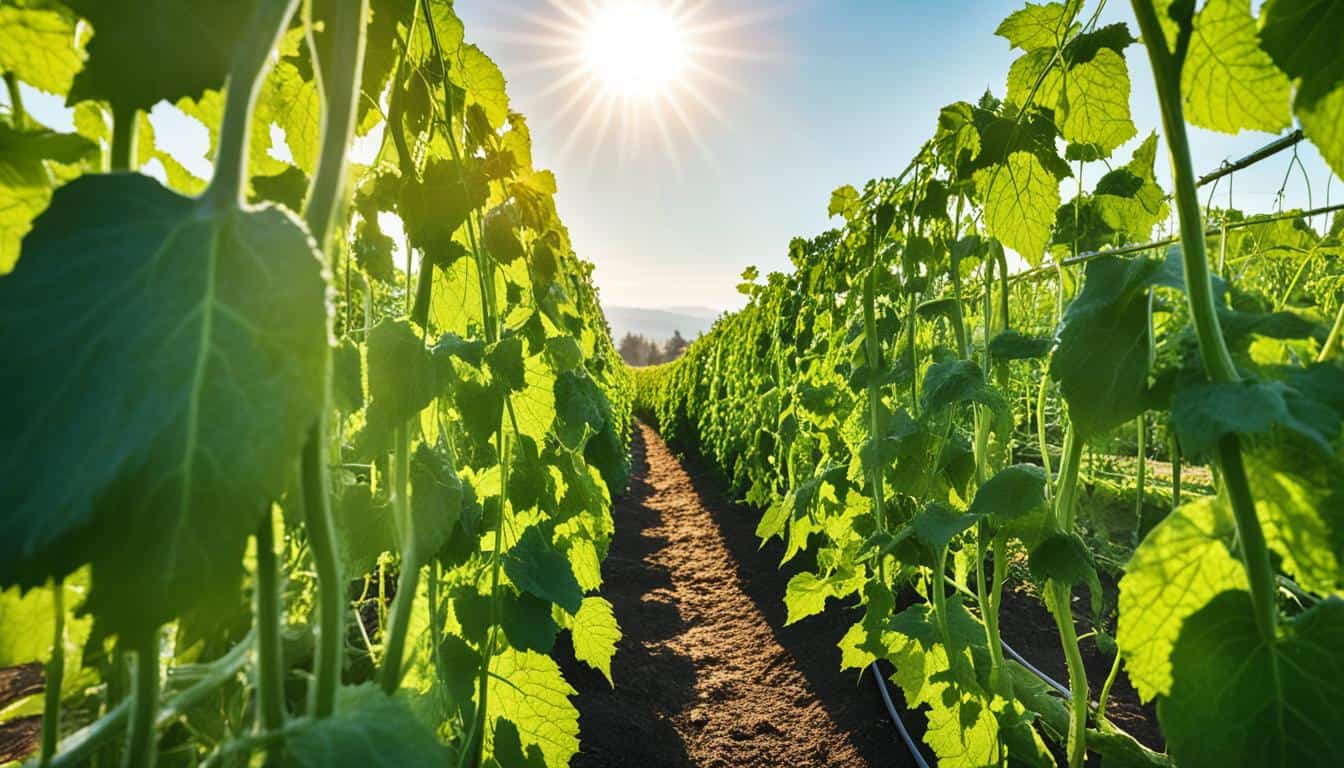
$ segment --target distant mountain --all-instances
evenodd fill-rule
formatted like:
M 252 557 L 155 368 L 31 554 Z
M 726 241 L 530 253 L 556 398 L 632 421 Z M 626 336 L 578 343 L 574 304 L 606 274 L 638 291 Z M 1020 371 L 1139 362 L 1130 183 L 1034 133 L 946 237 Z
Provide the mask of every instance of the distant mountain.
M 604 310 L 612 331 L 613 339 L 618 342 L 626 333 L 634 333 L 660 343 L 671 337 L 674 331 L 678 331 L 689 341 L 709 330 L 721 311 L 704 307 L 684 306 L 654 309 L 650 308 L 611 306 L 605 306 Z

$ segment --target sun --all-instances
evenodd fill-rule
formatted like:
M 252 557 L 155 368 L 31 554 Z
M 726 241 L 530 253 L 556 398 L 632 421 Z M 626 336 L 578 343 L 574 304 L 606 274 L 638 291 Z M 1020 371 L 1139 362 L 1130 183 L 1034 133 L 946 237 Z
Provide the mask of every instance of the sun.
M 663 94 L 687 72 L 689 61 L 688 44 L 681 20 L 665 7 L 652 2 L 629 0 L 600 6 L 587 18 L 581 39 L 583 62 L 590 76 L 614 94 L 628 98 L 649 99 Z
M 539 112 L 549 123 L 565 126 L 565 138 L 559 156 L 586 150 L 589 170 L 608 147 L 615 144 L 617 164 L 658 147 L 679 174 L 682 169 L 681 153 L 689 143 L 711 168 L 718 166 L 706 139 L 712 130 L 732 128 L 733 114 L 753 94 L 742 82 L 753 77 L 753 68 L 776 57 L 779 49 L 767 32 L 768 21 L 787 13 L 784 0 L 753 0 L 743 9 L 737 0 L 485 0 L 497 14 L 494 28 L 476 26 L 489 38 L 525 49 L 529 62 L 510 71 L 537 84 L 530 97 L 545 105 Z

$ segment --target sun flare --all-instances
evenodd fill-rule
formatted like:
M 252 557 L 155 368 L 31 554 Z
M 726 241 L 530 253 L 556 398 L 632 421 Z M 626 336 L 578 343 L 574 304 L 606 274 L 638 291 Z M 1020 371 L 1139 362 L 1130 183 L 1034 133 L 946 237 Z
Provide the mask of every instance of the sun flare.
M 585 65 L 593 78 L 619 95 L 638 98 L 650 98 L 661 93 L 685 73 L 688 62 L 687 44 L 680 20 L 665 8 L 649 2 L 621 2 L 600 7 L 588 20 L 581 42 Z
M 783 12 L 774 0 L 761 0 L 745 11 L 721 0 L 546 0 L 544 10 L 519 8 L 523 0 L 490 0 L 514 22 L 509 30 L 496 36 L 530 48 L 534 54 L 530 67 L 513 70 L 544 80 L 537 97 L 552 102 L 551 122 L 569 125 L 561 154 L 585 149 L 591 161 L 612 143 L 618 150 L 618 162 L 657 145 L 679 172 L 686 143 L 694 147 L 712 167 L 717 165 L 704 137 L 717 126 L 732 126 L 731 110 L 725 108 L 748 93 L 740 81 L 749 74 L 744 65 L 772 57 L 764 40 L 766 23 Z

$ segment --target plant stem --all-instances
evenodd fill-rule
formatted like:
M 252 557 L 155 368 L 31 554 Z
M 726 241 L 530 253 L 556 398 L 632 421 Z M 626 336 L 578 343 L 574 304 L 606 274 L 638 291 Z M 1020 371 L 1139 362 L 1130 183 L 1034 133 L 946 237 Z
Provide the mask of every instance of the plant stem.
M 24 105 L 22 95 L 17 78 L 13 72 L 5 72 L 3 76 L 10 102 L 10 108 L 14 126 L 21 129 L 27 126 L 27 115 Z
M 133 108 L 124 108 L 118 107 L 113 109 L 113 122 L 110 157 L 110 170 L 115 171 L 129 171 L 134 170 L 136 162 L 135 152 L 138 130 L 137 110 Z
M 872 246 L 874 254 L 874 261 L 865 277 L 863 288 L 863 303 L 866 361 L 869 371 L 868 380 L 866 384 L 869 416 L 869 436 L 876 455 L 885 436 L 881 404 L 880 373 L 883 369 L 881 344 L 877 334 L 875 315 L 876 251 L 875 242 Z M 880 532 L 886 531 L 886 520 L 883 478 L 884 465 L 879 456 L 873 455 L 871 478 L 876 529 Z M 879 556 L 877 564 L 881 581 L 885 586 L 885 556 Z
M 235 49 L 229 75 L 224 113 L 219 132 L 218 151 L 215 164 L 215 174 L 204 195 L 216 209 L 238 208 L 243 202 L 244 182 L 247 174 L 249 139 L 252 108 L 264 74 L 271 62 L 271 52 L 277 45 L 298 0 L 264 0 L 256 5 L 248 31 Z M 114 141 L 114 169 L 116 160 L 116 146 Z
M 301 456 L 301 478 L 305 524 L 316 570 L 318 587 L 315 673 L 310 696 L 311 715 L 320 719 L 334 712 L 336 690 L 340 683 L 344 641 L 343 581 L 338 556 L 338 542 L 327 495 L 328 481 L 326 463 L 322 454 L 325 443 L 325 412 L 309 431 Z
M 1137 457 L 1138 461 L 1136 483 L 1135 512 L 1135 538 L 1137 544 L 1137 533 L 1141 526 L 1142 522 L 1145 498 L 1145 486 L 1147 463 L 1147 439 L 1148 431 L 1146 414 L 1140 414 L 1137 420 Z
M 401 669 L 411 612 L 416 596 L 421 565 L 419 559 L 414 523 L 409 505 L 409 422 L 395 431 L 393 505 L 396 518 L 402 534 L 402 557 L 397 586 L 383 648 L 383 658 L 379 681 L 382 688 L 388 695 L 395 693 L 400 684 L 402 673 Z
M 1107 723 L 1105 714 L 1110 692 L 1115 681 L 1118 677 L 1118 673 L 1120 668 L 1121 655 L 1117 650 L 1111 668 L 1101 690 L 1098 700 L 1097 709 L 1097 719 L 1099 723 Z
M 1059 632 L 1068 670 L 1071 701 L 1070 708 L 1070 731 L 1068 741 L 1068 758 L 1070 768 L 1081 768 L 1086 752 L 1087 705 L 1089 698 L 1088 683 L 1079 648 L 1071 610 L 1071 587 L 1067 584 L 1052 581 L 1047 584 L 1045 595 L 1047 605 L 1054 618 Z M 1062 532 L 1072 532 L 1074 525 L 1074 500 L 1084 441 L 1078 439 L 1071 423 L 1065 435 L 1064 456 L 1061 463 L 1059 487 L 1055 502 L 1055 528 Z
M 283 680 L 283 654 L 281 640 L 283 609 L 281 604 L 279 568 L 276 555 L 272 508 L 268 502 L 255 534 L 257 565 L 254 606 L 256 633 L 257 674 L 256 693 L 260 730 L 267 732 L 278 732 L 284 727 L 285 719 Z M 279 759 L 278 750 L 268 753 L 268 759 Z
M 319 60 L 314 73 L 325 103 L 322 119 L 322 146 L 313 183 L 305 208 L 305 218 L 311 234 L 325 254 L 334 214 L 344 201 L 343 189 L 346 178 L 347 157 L 354 131 L 359 81 L 365 53 L 364 26 L 368 10 L 368 0 L 353 0 L 339 4 L 338 11 L 323 20 L 331 39 L 330 50 L 338 54 L 329 62 Z M 316 59 L 318 48 L 313 38 L 313 23 L 308 23 L 309 49 Z
M 233 680 L 248 658 L 248 652 L 254 645 L 254 630 L 224 656 L 201 667 L 202 673 L 199 680 L 169 699 L 157 712 L 154 721 L 155 728 L 163 728 L 186 712 L 200 704 L 225 684 Z M 87 764 L 94 751 L 123 732 L 131 713 L 131 700 L 124 699 L 98 720 L 70 735 L 63 742 L 64 749 L 47 764 L 46 768 L 71 768 Z
M 157 742 L 155 724 L 159 692 L 159 632 L 157 626 L 128 639 L 128 647 L 134 654 L 133 690 L 126 751 L 123 765 L 127 768 L 150 768 L 154 765 Z
M 45 670 L 45 688 L 41 738 L 41 764 L 46 766 L 56 753 L 59 737 L 61 706 L 61 694 L 64 676 L 65 628 L 64 590 L 63 580 L 57 579 L 52 588 L 52 601 L 54 617 L 54 626 L 52 652 Z
M 1317 358 L 1318 363 L 1325 362 L 1336 355 L 1341 347 L 1341 341 L 1344 336 L 1344 301 L 1340 307 L 1330 333 Z
M 331 403 L 331 358 L 329 348 L 325 352 L 320 417 L 310 429 L 302 451 L 301 465 L 305 520 L 318 577 L 318 619 L 315 679 L 311 696 L 311 713 L 318 718 L 329 716 L 334 710 L 344 648 L 344 583 L 338 556 L 339 544 L 329 502 L 327 464 L 322 454 L 326 443 L 327 416 Z M 347 150 L 352 135 L 355 112 L 355 95 L 364 57 L 364 21 L 367 15 L 367 0 L 343 3 L 330 20 L 331 50 L 341 52 L 331 63 L 319 62 L 314 72 L 325 102 L 322 131 L 323 143 L 312 188 L 306 204 L 305 217 L 309 231 L 325 255 L 334 212 L 342 196 Z M 309 23 L 310 50 L 317 50 L 311 39 L 311 27 Z
M 1206 375 L 1216 384 L 1238 382 L 1239 376 L 1223 337 L 1208 265 L 1203 222 L 1197 195 L 1180 90 L 1184 47 L 1178 39 L 1177 53 L 1170 52 L 1152 0 L 1132 0 L 1154 75 L 1173 172 L 1174 195 L 1180 223 L 1186 290 Z M 1219 440 L 1218 455 L 1224 486 L 1233 509 L 1250 587 L 1254 616 L 1262 641 L 1275 642 L 1277 613 L 1272 565 L 1243 465 L 1239 438 L 1231 433 Z M 1188 28 L 1180 35 L 1188 41 Z

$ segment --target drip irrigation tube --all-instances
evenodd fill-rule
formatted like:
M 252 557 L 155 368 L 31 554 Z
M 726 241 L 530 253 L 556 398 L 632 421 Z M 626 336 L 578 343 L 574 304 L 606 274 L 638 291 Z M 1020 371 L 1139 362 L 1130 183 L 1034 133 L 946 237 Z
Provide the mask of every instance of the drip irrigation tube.
M 903 741 L 919 768 L 930 768 L 895 707 L 877 662 L 875 661 L 869 666 L 890 718 L 898 730 Z

